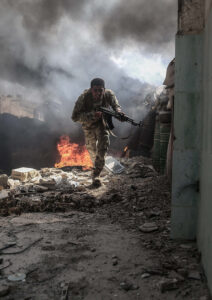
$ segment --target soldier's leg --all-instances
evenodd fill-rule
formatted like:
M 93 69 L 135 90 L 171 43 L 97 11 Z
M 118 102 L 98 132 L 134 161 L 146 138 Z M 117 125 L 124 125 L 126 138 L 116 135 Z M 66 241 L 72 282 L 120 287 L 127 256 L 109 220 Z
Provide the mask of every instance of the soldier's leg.
M 101 172 L 104 167 L 105 163 L 105 157 L 107 153 L 109 146 L 110 141 L 109 140 L 109 133 L 104 127 L 100 127 L 96 133 L 97 135 L 97 148 L 95 164 L 95 170 L 96 176 L 99 176 Z
M 90 155 L 91 159 L 93 163 L 93 165 L 95 164 L 96 156 L 97 143 L 97 139 L 96 135 L 95 130 L 85 130 L 84 128 L 85 141 L 86 147 Z

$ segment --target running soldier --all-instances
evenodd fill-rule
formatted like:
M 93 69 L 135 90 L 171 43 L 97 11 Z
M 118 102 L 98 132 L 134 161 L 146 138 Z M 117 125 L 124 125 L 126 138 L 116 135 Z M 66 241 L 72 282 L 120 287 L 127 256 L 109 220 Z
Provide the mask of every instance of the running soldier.
M 109 131 L 104 120 L 101 112 L 97 111 L 98 107 L 112 107 L 113 111 L 121 112 L 121 108 L 115 95 L 111 90 L 105 88 L 105 83 L 103 79 L 99 78 L 95 78 L 91 81 L 90 88 L 84 91 L 79 97 L 75 104 L 72 115 L 72 120 L 75 122 L 80 122 L 84 131 L 86 147 L 89 152 L 92 161 L 94 166 L 92 177 L 94 187 L 95 186 L 101 186 L 100 174 L 104 167 L 105 163 L 105 157 L 107 153 L 110 141 L 109 140 Z

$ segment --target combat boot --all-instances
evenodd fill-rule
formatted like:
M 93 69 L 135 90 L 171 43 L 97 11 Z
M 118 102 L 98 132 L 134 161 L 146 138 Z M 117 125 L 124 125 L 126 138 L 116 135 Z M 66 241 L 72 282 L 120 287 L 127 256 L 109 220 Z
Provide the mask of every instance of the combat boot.
M 92 185 L 95 187 L 100 187 L 102 184 L 101 179 L 98 177 L 94 178 L 92 180 Z
M 95 169 L 93 172 L 92 181 L 92 185 L 95 187 L 100 187 L 102 184 L 101 180 L 99 176 L 100 176 L 100 172 L 97 172 Z

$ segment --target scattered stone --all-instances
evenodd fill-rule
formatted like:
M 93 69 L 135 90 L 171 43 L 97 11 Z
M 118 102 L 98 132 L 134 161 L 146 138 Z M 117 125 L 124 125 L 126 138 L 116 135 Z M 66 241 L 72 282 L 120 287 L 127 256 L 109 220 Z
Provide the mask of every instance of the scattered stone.
M 182 244 L 179 246 L 183 249 L 187 250 L 192 249 L 192 245 L 188 244 Z
M 177 272 L 172 270 L 169 274 L 169 278 L 174 278 L 178 280 L 179 281 L 183 281 L 186 279 L 181 275 L 177 273 Z
M 48 191 L 48 187 L 43 186 L 39 185 L 35 185 L 33 186 L 35 190 L 35 191 L 43 193 L 41 192 L 44 192 Z
M 41 204 L 41 198 L 38 196 L 32 196 L 30 199 L 31 202 L 37 204 Z
M 121 288 L 126 291 L 135 290 L 136 290 L 140 287 L 136 286 L 135 286 L 131 283 L 127 281 L 123 281 L 125 282 L 121 282 L 120 285 Z
M 144 269 L 145 273 L 147 273 L 151 275 L 161 275 L 159 276 L 167 275 L 167 271 L 166 273 L 163 269 L 155 267 L 148 267 L 150 268 L 146 268 Z
M 177 273 L 184 277 L 187 277 L 188 275 L 188 270 L 187 270 L 183 268 L 179 268 L 178 270 L 177 268 Z
M 163 293 L 167 291 L 178 289 L 180 285 L 180 281 L 179 281 L 176 279 L 168 279 L 161 281 L 159 284 L 161 292 Z
M 151 275 L 148 273 L 143 273 L 141 276 L 142 279 L 149 278 Z
M 118 264 L 118 260 L 114 258 L 112 262 L 113 266 L 119 265 Z
M 46 187 L 50 187 L 51 188 L 56 186 L 56 184 L 58 184 L 60 179 L 60 182 L 62 179 L 62 177 L 59 177 L 61 178 L 57 180 L 57 178 L 56 177 L 52 178 L 54 177 L 50 177 L 46 178 L 41 178 L 39 182 L 41 186 L 42 185 Z
M 8 295 L 10 292 L 10 287 L 6 285 L 1 285 L 0 288 L 0 297 L 4 297 Z
M 152 210 L 146 213 L 146 214 L 148 218 L 152 218 L 158 216 L 160 216 L 160 213 L 162 212 L 158 211 L 154 211 Z
M 201 280 L 201 276 L 199 272 L 197 271 L 190 271 L 188 274 L 188 278 L 191 279 L 197 280 Z
M 9 192 L 5 190 L 1 190 L 3 191 L 0 191 L 0 200 L 4 200 L 8 199 L 9 195 Z
M 8 278 L 9 281 L 25 281 L 26 275 L 27 274 L 21 273 L 16 273 L 18 274 L 9 275 Z
M 156 223 L 152 222 L 153 223 L 145 223 L 141 226 L 139 227 L 140 231 L 147 233 L 157 231 L 158 229 L 158 225 L 157 227 Z

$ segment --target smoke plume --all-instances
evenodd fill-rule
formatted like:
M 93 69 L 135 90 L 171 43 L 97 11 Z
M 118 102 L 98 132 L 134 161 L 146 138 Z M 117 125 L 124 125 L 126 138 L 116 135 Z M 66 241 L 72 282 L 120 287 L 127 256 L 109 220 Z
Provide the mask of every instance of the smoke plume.
M 54 122 L 54 127 L 65 126 L 67 130 L 79 128 L 70 121 L 71 112 L 75 101 L 82 91 L 89 87 L 91 79 L 95 77 L 103 77 L 106 83 L 106 87 L 114 90 L 124 110 L 137 118 L 142 118 L 142 111 L 134 107 L 134 103 L 138 103 L 138 99 L 142 100 L 147 93 L 152 89 L 152 84 L 141 82 L 137 79 L 131 78 L 109 58 L 114 52 L 118 53 L 123 48 L 124 42 L 129 47 L 127 40 L 131 40 L 136 46 L 148 48 L 148 53 L 156 53 L 162 48 L 165 60 L 174 55 L 169 53 L 168 46 L 174 41 L 176 13 L 176 5 L 170 0 L 134 0 L 130 1 L 124 0 L 92 1 L 80 0 L 2 0 L 0 4 L 0 94 L 6 93 L 11 94 L 20 94 L 30 101 L 36 101 L 40 103 L 57 103 L 60 107 L 60 111 L 55 113 L 57 117 Z
M 152 51 L 159 51 L 168 44 L 173 41 L 173 35 L 176 31 L 177 1 L 169 0 L 162 0 L 158 1 L 152 0 L 130 0 L 132 1 L 124 0 L 117 4 L 110 15 L 105 19 L 103 26 L 103 32 L 105 40 L 109 43 L 115 44 L 118 43 L 126 43 L 129 39 L 135 43 L 139 43 Z

